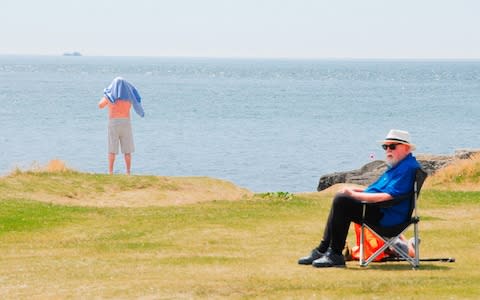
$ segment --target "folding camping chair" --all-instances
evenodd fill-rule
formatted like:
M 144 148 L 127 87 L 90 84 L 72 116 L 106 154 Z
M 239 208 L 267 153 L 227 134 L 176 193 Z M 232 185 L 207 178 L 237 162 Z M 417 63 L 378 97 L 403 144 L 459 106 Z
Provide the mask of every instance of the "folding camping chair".
M 423 184 L 427 176 L 426 172 L 419 167 L 416 172 L 412 190 L 413 192 L 407 195 L 400 196 L 388 201 L 373 203 L 369 203 L 363 202 L 363 219 L 361 224 L 360 239 L 360 266 L 365 267 L 388 248 L 393 249 L 400 257 L 402 261 L 404 260 L 409 262 L 413 267 L 415 269 L 419 267 L 419 240 L 418 223 L 420 219 L 417 214 L 417 201 Z M 383 226 L 369 224 L 365 219 L 365 213 L 368 206 L 390 207 L 409 198 L 411 202 L 409 213 L 410 218 L 405 222 L 401 224 L 389 227 L 381 227 Z M 396 239 L 413 224 L 414 228 L 415 257 L 410 257 L 409 254 L 395 244 Z M 367 228 L 379 238 L 384 241 L 385 244 L 374 253 L 367 258 L 364 257 L 365 241 L 365 228 Z

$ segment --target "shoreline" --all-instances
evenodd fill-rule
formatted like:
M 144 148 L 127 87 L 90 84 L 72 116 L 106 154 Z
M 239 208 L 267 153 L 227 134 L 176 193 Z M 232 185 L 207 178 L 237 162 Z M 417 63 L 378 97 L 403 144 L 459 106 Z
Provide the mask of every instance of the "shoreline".
M 2 200 L 13 199 L 23 199 L 69 206 L 96 207 L 137 207 L 160 206 L 174 206 L 216 201 L 236 201 L 253 200 L 257 197 L 289 198 L 293 196 L 303 196 L 315 198 L 331 196 L 343 186 L 367 186 L 358 181 L 359 176 L 343 177 L 344 182 L 332 182 L 328 187 L 318 191 L 308 191 L 291 193 L 279 191 L 275 192 L 257 193 L 228 181 L 204 176 L 186 176 L 116 175 L 78 172 L 70 169 L 61 161 L 53 160 L 47 166 L 27 171 L 17 170 L 4 177 L 0 177 L 0 192 Z M 453 156 L 442 156 L 443 161 L 438 157 L 427 156 L 437 169 L 431 172 L 425 186 L 432 189 L 455 191 L 480 191 L 480 186 L 476 175 L 480 170 L 480 151 L 459 152 Z M 424 164 L 429 161 L 418 160 Z M 369 164 L 378 165 L 378 161 Z M 376 171 L 382 170 L 377 166 Z M 422 154 L 418 157 L 426 158 Z

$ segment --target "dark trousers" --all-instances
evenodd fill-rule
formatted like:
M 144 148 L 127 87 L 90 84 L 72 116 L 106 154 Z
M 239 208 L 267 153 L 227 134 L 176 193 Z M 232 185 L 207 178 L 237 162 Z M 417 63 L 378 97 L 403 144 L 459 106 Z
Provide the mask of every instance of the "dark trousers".
M 337 194 L 333 200 L 332 204 L 324 232 L 323 238 L 318 248 L 319 252 L 326 252 L 329 247 L 337 254 L 341 254 L 344 247 L 351 221 L 352 222 L 361 223 L 362 219 L 363 206 L 360 201 L 350 197 L 339 194 Z M 378 224 L 383 214 L 378 207 L 367 207 L 365 217 L 368 222 L 374 224 Z

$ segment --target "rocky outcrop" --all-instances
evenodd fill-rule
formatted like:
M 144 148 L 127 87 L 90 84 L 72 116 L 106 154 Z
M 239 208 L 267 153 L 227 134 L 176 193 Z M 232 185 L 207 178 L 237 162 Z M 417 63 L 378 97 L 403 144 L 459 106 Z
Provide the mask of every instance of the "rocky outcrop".
M 361 168 L 356 170 L 343 172 L 337 172 L 321 176 L 318 184 L 317 191 L 323 190 L 337 183 L 349 183 L 363 185 L 368 185 L 374 182 L 387 168 L 386 162 L 379 160 L 375 160 L 365 165 Z M 455 151 L 454 155 L 433 155 L 423 154 L 415 155 L 422 167 L 427 173 L 432 174 L 456 160 L 461 159 L 468 159 L 475 154 L 480 153 L 480 149 L 475 150 L 463 149 Z

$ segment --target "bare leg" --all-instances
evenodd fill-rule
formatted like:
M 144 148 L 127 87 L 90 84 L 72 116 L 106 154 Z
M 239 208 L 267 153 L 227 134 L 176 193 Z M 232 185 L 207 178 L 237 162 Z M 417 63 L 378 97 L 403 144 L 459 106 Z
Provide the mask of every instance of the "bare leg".
M 131 165 L 131 154 L 129 153 L 125 153 L 124 155 L 126 167 L 126 171 L 127 175 L 130 175 Z
M 109 157 L 108 155 L 109 161 L 109 174 L 113 174 L 113 170 L 115 159 L 115 155 L 116 157 L 115 153 L 109 153 Z

